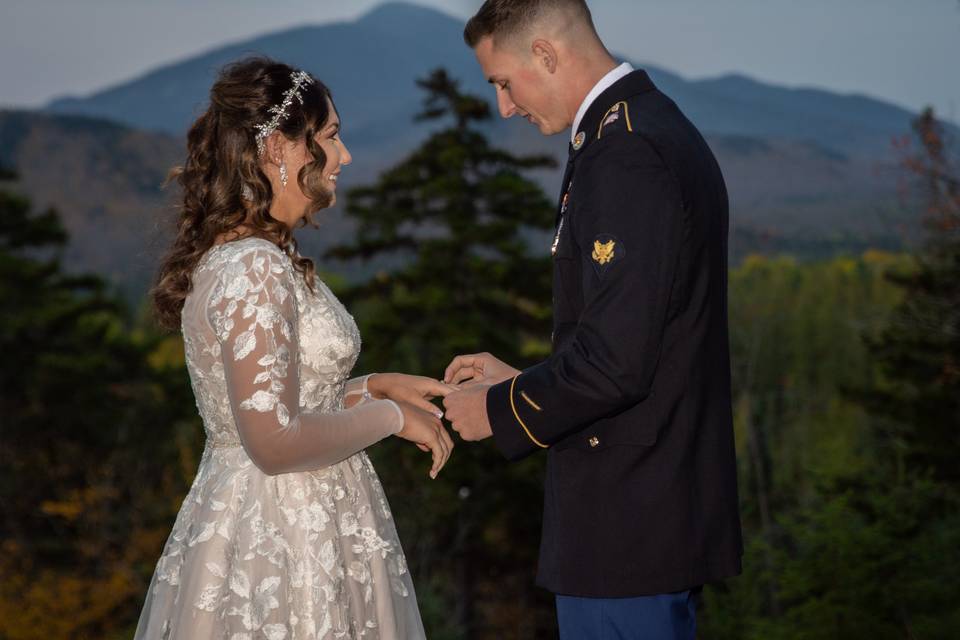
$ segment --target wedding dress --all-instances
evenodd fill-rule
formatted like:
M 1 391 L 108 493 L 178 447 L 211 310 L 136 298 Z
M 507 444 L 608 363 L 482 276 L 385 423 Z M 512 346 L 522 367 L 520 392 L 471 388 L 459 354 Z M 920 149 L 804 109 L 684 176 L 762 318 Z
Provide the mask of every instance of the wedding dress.
M 135 636 L 139 640 L 185 640 L 189 639 L 258 640 L 338 639 L 405 640 L 425 638 L 413 586 L 384 492 L 364 448 L 401 430 L 404 415 L 393 401 L 372 399 L 365 391 L 365 379 L 346 380 L 359 354 L 360 336 L 352 317 L 318 278 L 313 293 L 279 247 L 264 239 L 250 237 L 212 247 L 197 266 L 182 315 L 186 361 L 207 441 L 193 485 L 183 503 L 152 578 Z M 358 402 L 345 410 L 345 398 L 359 395 Z

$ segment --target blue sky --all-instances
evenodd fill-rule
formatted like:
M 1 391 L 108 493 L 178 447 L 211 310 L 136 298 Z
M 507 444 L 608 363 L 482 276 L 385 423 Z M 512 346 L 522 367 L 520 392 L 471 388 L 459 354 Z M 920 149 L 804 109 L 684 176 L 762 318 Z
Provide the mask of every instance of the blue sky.
M 843 92 L 865 93 L 915 110 L 929 103 L 956 122 L 960 116 L 960 0 L 591 0 L 591 5 L 599 30 L 610 48 L 636 60 L 652 63 L 694 79 L 735 72 L 787 86 L 815 86 Z M 0 106 L 37 106 L 58 95 L 88 93 L 135 76 L 155 66 L 184 58 L 223 43 L 293 26 L 353 19 L 382 0 L 4 0 L 0 6 Z M 480 0 L 415 0 L 464 19 L 480 5 Z

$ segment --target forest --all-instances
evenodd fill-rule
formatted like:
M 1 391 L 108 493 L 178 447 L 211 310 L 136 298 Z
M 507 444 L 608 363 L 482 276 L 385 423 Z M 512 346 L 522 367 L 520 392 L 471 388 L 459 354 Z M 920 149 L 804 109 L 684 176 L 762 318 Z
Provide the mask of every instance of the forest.
M 741 515 L 746 544 L 743 576 L 704 588 L 698 635 L 705 640 L 953 638 L 960 627 L 960 295 L 960 164 L 935 113 L 927 109 L 914 123 L 913 136 L 899 145 L 901 175 L 923 230 L 922 241 L 897 252 L 874 249 L 809 261 L 790 255 L 749 255 L 730 269 L 730 330 Z M 61 261 L 69 239 L 55 210 L 38 211 L 18 190 L 15 166 L 0 175 L 0 350 L 4 359 L 0 397 L 0 640 L 83 638 L 111 640 L 131 637 L 155 563 L 198 464 L 205 440 L 185 367 L 181 337 L 156 328 L 147 301 L 131 306 L 97 274 L 75 275 Z M 351 310 L 365 340 L 356 372 L 401 371 L 438 377 L 455 353 L 489 351 L 516 365 L 531 364 L 550 354 L 550 253 L 537 241 L 552 229 L 554 202 L 527 174 L 554 162 L 548 157 L 513 155 L 493 145 L 481 131 L 490 109 L 440 70 L 423 79 L 424 118 L 437 124 L 430 136 L 398 164 L 346 197 L 346 214 L 355 221 L 356 233 L 319 260 L 321 275 Z M 533 585 L 542 501 L 543 455 L 508 465 L 489 442 L 459 445 L 437 481 L 427 481 L 428 457 L 395 437 L 369 450 L 395 513 L 430 639 L 441 640 L 556 638 L 552 597 Z M 359 283 L 336 276 L 336 263 L 375 259 L 387 265 Z

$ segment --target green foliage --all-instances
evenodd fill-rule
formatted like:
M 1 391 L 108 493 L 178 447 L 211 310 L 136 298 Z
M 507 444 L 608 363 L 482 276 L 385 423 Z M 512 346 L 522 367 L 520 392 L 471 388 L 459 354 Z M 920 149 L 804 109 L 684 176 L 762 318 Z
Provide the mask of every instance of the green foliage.
M 738 455 L 743 471 L 740 490 L 750 498 L 744 505 L 744 517 L 756 523 L 763 517 L 762 509 L 793 503 L 814 491 L 811 470 L 834 474 L 866 469 L 871 464 L 867 415 L 857 403 L 845 397 L 844 389 L 871 386 L 878 375 L 859 336 L 880 326 L 900 296 L 898 290 L 883 279 L 885 271 L 907 262 L 904 257 L 870 250 L 859 258 L 839 258 L 826 262 L 802 264 L 788 258 L 751 257 L 730 273 L 730 334 Z
M 898 468 L 875 429 L 876 419 L 859 404 L 859 390 L 877 387 L 883 374 L 863 336 L 881 332 L 904 295 L 885 275 L 910 264 L 911 257 L 869 252 L 859 259 L 847 258 L 804 265 L 789 259 L 750 258 L 731 273 L 731 337 L 741 498 L 746 541 L 743 576 L 707 590 L 700 628 L 702 638 L 760 639 L 949 637 L 960 613 L 960 591 L 950 586 L 960 561 L 960 504 L 950 488 Z
M 869 341 L 873 357 L 881 364 L 884 374 L 884 384 L 861 395 L 865 405 L 882 418 L 881 424 L 890 444 L 901 451 L 908 466 L 930 470 L 939 479 L 960 488 L 960 467 L 956 462 L 960 447 L 960 281 L 960 165 L 951 154 L 941 126 L 928 109 L 914 123 L 919 150 L 906 147 L 903 162 L 914 180 L 914 187 L 922 192 L 928 206 L 924 220 L 929 234 L 925 245 L 908 268 L 889 272 L 888 279 L 904 291 L 904 299 L 896 308 L 889 324 L 880 334 Z
M 749 544 L 744 578 L 730 582 L 726 589 L 707 591 L 704 638 L 740 638 L 752 640 L 819 640 L 855 638 L 883 639 L 912 638 L 953 638 L 960 619 L 960 587 L 953 578 L 960 569 L 960 513 L 957 502 L 933 481 L 918 479 L 890 487 L 885 478 L 890 471 L 877 467 L 873 478 L 854 483 L 836 482 L 819 488 L 815 501 L 778 518 L 781 531 L 776 545 L 754 536 Z M 774 580 L 778 586 L 779 611 L 773 613 L 756 588 L 763 580 Z M 776 568 L 771 576 L 760 560 L 770 553 Z
M 99 277 L 64 275 L 57 257 L 67 238 L 55 212 L 32 213 L 29 202 L 8 188 L 0 191 L 0 344 L 4 359 L 0 410 L 3 420 L 0 472 L 0 638 L 109 637 L 135 621 L 145 587 L 169 527 L 169 520 L 188 481 L 172 463 L 182 456 L 180 446 L 194 447 L 196 421 L 184 417 L 194 412 L 180 368 L 169 368 L 155 358 L 169 343 L 129 328 L 123 307 L 107 293 Z
M 704 638 L 755 639 L 954 638 L 960 619 L 960 587 L 954 577 L 960 569 L 960 497 L 956 461 L 960 453 L 960 228 L 960 182 L 932 113 L 927 112 L 915 124 L 922 151 L 904 159 L 928 197 L 927 227 L 933 231 L 923 249 L 914 256 L 895 257 L 869 251 L 861 260 L 842 259 L 800 267 L 793 262 L 752 258 L 731 275 L 731 326 L 742 501 L 747 544 L 744 577 L 707 591 L 702 628 Z
M 552 165 L 545 157 L 518 157 L 492 147 L 473 126 L 491 117 L 485 101 L 462 93 L 443 70 L 418 83 L 427 93 L 422 120 L 452 119 L 452 125 L 436 131 L 404 161 L 384 173 L 376 184 L 349 192 L 346 212 L 357 220 L 358 232 L 353 244 L 332 249 L 331 255 L 343 259 L 389 256 L 398 266 L 360 285 L 340 292 L 358 319 L 365 342 L 359 369 L 370 371 L 398 370 L 439 377 L 454 354 L 490 351 L 519 367 L 548 355 L 550 266 L 545 248 L 530 252 L 532 231 L 552 228 L 554 207 L 535 183 L 523 177 L 522 171 Z M 379 473 L 383 476 L 421 597 L 430 638 L 508 637 L 529 638 L 550 632 L 553 624 L 549 599 L 532 587 L 542 505 L 542 457 L 508 466 L 490 442 L 459 445 L 437 481 L 427 480 L 428 460 L 420 451 L 401 442 L 385 442 L 372 452 Z
M 951 638 L 960 626 L 960 539 L 958 371 L 960 232 L 957 172 L 931 113 L 917 125 L 920 148 L 904 160 L 928 198 L 929 243 L 913 256 L 867 251 L 863 255 L 802 264 L 788 258 L 749 257 L 730 273 L 730 326 L 740 486 L 746 545 L 744 576 L 706 589 L 699 637 L 730 640 Z M 202 435 L 185 369 L 180 337 L 155 335 L 146 319 L 135 322 L 98 277 L 66 275 L 58 260 L 68 238 L 54 211 L 37 212 L 12 188 L 10 171 L 0 170 L 0 347 L 5 361 L 0 382 L 0 639 L 129 637 L 165 538 L 197 467 Z M 355 287 L 336 286 L 358 319 L 365 341 L 360 370 L 398 370 L 439 376 L 453 353 L 490 350 L 520 367 L 548 353 L 550 269 L 545 246 L 530 250 L 530 242 L 552 226 L 553 206 L 522 172 L 544 165 L 546 158 L 517 158 L 491 147 L 473 127 L 489 116 L 483 102 L 462 93 L 446 75 L 438 71 L 420 84 L 427 91 L 424 119 L 450 122 L 375 184 L 349 193 L 348 211 L 359 223 L 355 241 L 332 252 L 345 260 L 382 256 L 393 268 Z M 506 465 L 490 443 L 460 444 L 437 481 L 427 479 L 428 456 L 393 438 L 370 451 L 391 500 L 431 639 L 555 637 L 552 600 L 533 585 L 541 510 L 542 456 Z

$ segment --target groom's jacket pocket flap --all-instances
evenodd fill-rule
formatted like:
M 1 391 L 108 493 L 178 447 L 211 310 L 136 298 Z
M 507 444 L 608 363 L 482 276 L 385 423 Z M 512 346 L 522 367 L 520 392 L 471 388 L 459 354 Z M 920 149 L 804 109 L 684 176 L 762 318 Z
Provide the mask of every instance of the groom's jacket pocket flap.
M 651 394 L 641 402 L 615 415 L 599 420 L 556 443 L 553 448 L 558 451 L 573 448 L 589 451 L 598 451 L 613 446 L 653 446 L 657 441 L 660 424 L 655 395 Z

